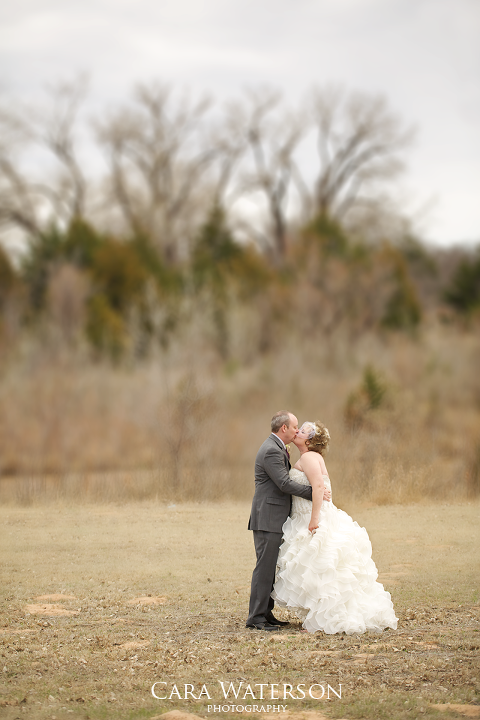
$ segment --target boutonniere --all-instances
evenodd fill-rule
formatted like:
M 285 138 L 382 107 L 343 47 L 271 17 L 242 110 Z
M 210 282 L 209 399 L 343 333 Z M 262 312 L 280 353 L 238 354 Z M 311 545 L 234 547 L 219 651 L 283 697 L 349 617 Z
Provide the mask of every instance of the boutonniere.
M 290 459 L 290 445 L 286 445 L 285 447 L 287 454 L 289 461 Z

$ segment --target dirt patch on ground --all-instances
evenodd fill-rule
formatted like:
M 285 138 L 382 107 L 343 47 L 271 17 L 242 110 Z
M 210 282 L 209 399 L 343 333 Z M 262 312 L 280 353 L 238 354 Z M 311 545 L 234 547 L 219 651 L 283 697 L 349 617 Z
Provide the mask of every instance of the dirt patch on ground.
M 31 615 L 36 615 L 48 617 L 61 616 L 74 616 L 79 614 L 78 611 L 68 610 L 62 606 L 57 604 L 47 604 L 30 604 L 26 606 L 26 611 Z
M 147 641 L 137 642 L 133 641 L 120 644 L 119 647 L 130 650 L 133 649 L 139 649 L 145 647 L 150 644 L 150 640 L 145 640 Z
M 382 583 L 384 585 L 398 586 L 398 579 L 406 576 L 408 574 L 405 572 L 384 572 L 379 574 L 378 578 L 378 582 Z
M 128 605 L 162 605 L 167 602 L 168 598 L 163 596 L 158 597 L 146 596 L 134 598 L 128 601 Z
M 318 712 L 286 712 L 282 713 L 281 717 L 286 720 L 329 720 L 329 718 L 322 713 Z M 270 713 L 266 713 L 264 716 L 270 720 L 278 720 L 278 714 Z M 346 720 L 341 718 L 338 720 Z
M 310 712 L 288 712 L 282 713 L 281 717 L 285 720 L 329 720 L 329 718 L 322 713 L 316 712 Z M 151 720 L 205 720 L 197 715 L 178 711 L 170 711 L 161 715 L 157 715 L 149 719 Z M 278 714 L 270 713 L 262 713 L 262 716 L 270 720 L 278 720 Z M 245 711 L 238 713 L 244 715 L 251 715 L 251 712 Z
M 175 711 L 170 711 L 163 714 L 154 716 L 149 720 L 205 720 L 199 716 L 189 713 L 173 710 Z
M 465 705 L 453 704 L 436 704 L 431 706 L 433 708 L 438 710 L 442 712 L 446 712 L 451 710 L 462 715 L 466 717 L 473 718 L 480 718 L 480 706 Z
M 451 550 L 452 548 L 452 546 L 448 545 L 439 544 L 435 545 L 429 545 L 426 547 L 433 549 Z
M 398 579 L 406 576 L 410 574 L 409 568 L 413 565 L 410 563 L 404 563 L 392 565 L 390 570 L 380 572 L 377 580 L 383 584 L 398 585 Z

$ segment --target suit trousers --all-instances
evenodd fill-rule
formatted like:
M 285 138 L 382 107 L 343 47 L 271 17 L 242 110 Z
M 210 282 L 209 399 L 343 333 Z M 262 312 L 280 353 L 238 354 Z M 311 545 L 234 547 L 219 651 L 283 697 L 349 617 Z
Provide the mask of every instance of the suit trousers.
M 282 537 L 282 533 L 254 530 L 253 535 L 257 561 L 252 576 L 249 615 L 246 626 L 261 623 L 267 622 L 267 615 L 271 613 L 275 602 L 270 596 L 274 585 L 277 560 Z

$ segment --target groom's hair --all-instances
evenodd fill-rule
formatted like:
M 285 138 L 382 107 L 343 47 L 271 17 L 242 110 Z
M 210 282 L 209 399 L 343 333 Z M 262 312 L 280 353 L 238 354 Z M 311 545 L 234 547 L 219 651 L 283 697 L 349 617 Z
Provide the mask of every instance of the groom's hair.
M 287 411 L 278 411 L 273 417 L 271 421 L 271 428 L 272 432 L 276 433 L 284 424 L 288 427 L 290 426 L 290 413 Z

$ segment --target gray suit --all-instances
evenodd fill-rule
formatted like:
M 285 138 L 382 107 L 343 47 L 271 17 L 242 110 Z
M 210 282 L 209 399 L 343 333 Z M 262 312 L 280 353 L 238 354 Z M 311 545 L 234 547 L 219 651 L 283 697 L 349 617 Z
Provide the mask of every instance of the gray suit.
M 289 476 L 290 463 L 282 441 L 272 433 L 262 445 L 257 454 L 255 464 L 255 491 L 248 528 L 253 530 L 257 562 L 252 577 L 249 613 L 247 626 L 266 622 L 273 609 L 274 601 L 270 596 L 273 587 L 278 553 L 282 538 L 282 527 L 290 512 L 291 506 L 291 495 L 296 495 L 312 500 L 311 486 L 302 485 L 291 480 Z

